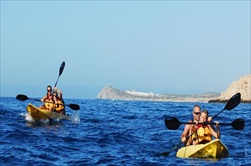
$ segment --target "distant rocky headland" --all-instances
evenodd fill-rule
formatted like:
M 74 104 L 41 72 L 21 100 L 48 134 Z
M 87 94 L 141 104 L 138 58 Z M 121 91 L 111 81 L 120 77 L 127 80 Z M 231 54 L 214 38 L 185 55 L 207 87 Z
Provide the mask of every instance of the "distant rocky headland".
M 152 93 L 139 92 L 132 90 L 123 91 L 116 89 L 109 85 L 108 85 L 104 87 L 99 94 L 98 93 L 97 99 L 101 99 L 118 100 L 136 100 L 155 101 L 164 101 L 183 102 L 198 102 L 196 101 L 204 102 L 208 102 L 208 100 L 214 99 L 214 98 L 219 96 L 221 94 L 219 93 L 211 93 L 196 95 L 186 95 L 166 94 L 155 94 L 151 92 Z
M 247 76 L 242 77 L 237 81 L 232 82 L 229 87 L 228 87 L 226 91 L 222 92 L 220 96 L 214 99 L 208 101 L 211 102 L 225 102 L 229 100 L 233 95 L 239 92 L 241 95 L 241 102 L 246 103 L 251 103 L 251 75 L 247 75 Z
M 118 100 L 136 100 L 157 101 L 161 101 L 182 102 L 225 102 L 229 100 L 233 95 L 239 92 L 241 93 L 241 98 L 242 102 L 246 102 L 251 103 L 251 75 L 247 75 L 249 76 L 241 77 L 240 80 L 234 82 L 229 86 L 225 92 L 219 93 L 212 93 L 196 94 L 190 95 L 168 94 L 155 94 L 151 92 L 150 93 L 140 92 L 133 90 L 122 91 L 118 89 L 116 89 L 109 85 L 105 86 L 100 92 L 97 97 L 97 99 Z

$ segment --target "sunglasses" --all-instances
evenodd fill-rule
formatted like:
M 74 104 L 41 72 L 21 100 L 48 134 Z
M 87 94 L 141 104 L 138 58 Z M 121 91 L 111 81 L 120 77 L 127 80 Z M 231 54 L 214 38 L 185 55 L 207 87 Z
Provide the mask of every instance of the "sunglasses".
M 49 92 L 53 91 L 51 89 L 47 89 L 48 93 Z
M 197 115 L 200 115 L 202 113 L 200 112 L 193 112 Z

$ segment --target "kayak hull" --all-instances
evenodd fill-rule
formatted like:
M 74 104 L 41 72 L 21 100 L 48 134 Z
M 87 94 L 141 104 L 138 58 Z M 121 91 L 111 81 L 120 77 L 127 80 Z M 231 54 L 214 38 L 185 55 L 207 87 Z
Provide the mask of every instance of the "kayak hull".
M 196 145 L 192 145 L 180 148 L 177 153 L 176 156 L 180 158 L 190 158 L 188 157 L 195 158 L 224 158 L 229 156 L 229 153 L 227 148 L 219 139 L 215 139 L 215 140 L 208 142 L 210 143 Z
M 71 120 L 71 117 L 66 115 L 55 113 L 57 112 L 53 112 L 46 109 L 42 109 L 35 106 L 31 104 L 28 104 L 27 108 L 26 109 L 28 113 L 34 120 L 47 119 L 64 119 Z

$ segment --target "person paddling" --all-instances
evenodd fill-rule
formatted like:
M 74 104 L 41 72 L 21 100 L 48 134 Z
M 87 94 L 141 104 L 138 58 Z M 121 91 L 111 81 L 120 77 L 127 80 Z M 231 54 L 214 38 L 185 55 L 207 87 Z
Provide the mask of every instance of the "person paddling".
M 53 95 L 54 107 L 54 111 L 58 113 L 66 115 L 65 114 L 65 110 L 64 103 L 61 90 L 59 88 L 55 87 L 54 88 Z
M 180 138 L 183 143 L 185 143 L 185 146 L 187 146 L 191 145 L 194 139 L 195 139 L 195 135 L 191 133 L 191 129 L 192 125 L 190 124 L 186 124 L 184 129 L 182 133 Z M 193 108 L 192 115 L 193 115 L 193 119 L 192 119 L 187 122 L 199 122 L 200 120 L 201 111 L 201 107 L 199 105 L 195 105 Z M 212 117 L 208 117 L 207 121 L 210 122 L 212 121 Z M 186 137 L 191 136 L 188 138 Z
M 40 108 L 45 109 L 52 110 L 53 108 L 53 100 L 52 89 L 51 85 L 48 85 L 47 88 L 47 92 L 45 96 L 41 99 L 42 100 L 40 101 L 45 103 L 41 106 L 40 107 Z
M 197 124 L 192 125 L 191 128 L 191 132 L 192 132 L 196 133 L 194 134 L 197 138 L 193 141 L 195 141 L 194 144 L 204 144 L 209 142 L 212 141 L 212 136 L 216 138 L 216 139 L 220 139 L 220 135 L 219 122 L 215 121 L 216 125 L 217 133 L 209 123 L 208 125 L 208 112 L 207 110 L 203 110 L 201 113 L 200 118 L 199 125 L 196 121 Z M 201 124 L 202 123 L 204 124 Z
M 182 142 L 184 142 L 186 146 L 191 145 L 192 143 L 192 139 L 194 139 L 190 137 L 187 139 L 186 137 L 190 134 L 191 126 L 193 125 L 189 124 L 186 124 L 184 129 L 182 133 L 180 138 Z M 193 108 L 192 115 L 193 115 L 193 119 L 192 119 L 187 122 L 199 122 L 200 118 L 201 111 L 201 107 L 199 105 L 195 105 Z

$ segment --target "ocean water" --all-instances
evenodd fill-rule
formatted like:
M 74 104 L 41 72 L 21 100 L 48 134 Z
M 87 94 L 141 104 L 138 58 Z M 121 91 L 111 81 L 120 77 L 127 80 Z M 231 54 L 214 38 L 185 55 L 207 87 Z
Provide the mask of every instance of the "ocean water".
M 200 159 L 189 158 L 189 159 L 176 158 L 177 149 L 165 157 L 160 155 L 160 153 L 169 151 L 176 145 L 180 143 L 179 137 L 185 125 L 181 125 L 178 130 L 169 130 L 165 128 L 164 121 L 165 117 L 170 116 L 176 117 L 180 122 L 186 122 L 192 117 L 191 113 L 193 105 L 198 104 L 204 109 L 209 110 L 210 115 L 215 115 L 224 108 L 225 104 L 215 103 L 196 103 L 174 102 L 131 101 L 90 100 L 81 100 L 65 99 L 66 104 L 74 103 L 80 105 L 81 111 L 74 111 L 67 107 L 67 113 L 75 117 L 73 121 L 62 120 L 51 123 L 45 121 L 38 123 L 32 123 L 30 118 L 26 113 L 26 107 L 30 102 L 38 107 L 41 103 L 32 100 L 22 101 L 15 100 L 15 97 L 11 98 L 1 97 L 0 106 L 0 165 L 204 165 L 251 165 L 251 104 L 240 104 L 234 109 L 230 111 L 226 110 L 221 113 L 215 120 L 226 123 L 231 123 L 234 119 L 241 118 L 245 119 L 245 128 L 242 130 L 234 130 L 231 125 L 227 126 L 220 126 L 221 132 L 221 140 L 227 147 L 230 153 L 230 157 L 216 160 Z

